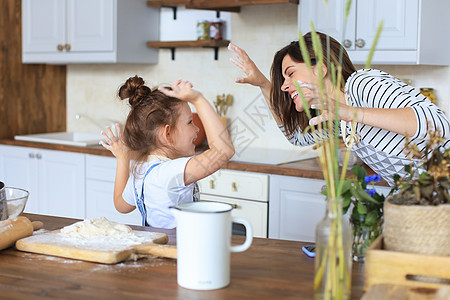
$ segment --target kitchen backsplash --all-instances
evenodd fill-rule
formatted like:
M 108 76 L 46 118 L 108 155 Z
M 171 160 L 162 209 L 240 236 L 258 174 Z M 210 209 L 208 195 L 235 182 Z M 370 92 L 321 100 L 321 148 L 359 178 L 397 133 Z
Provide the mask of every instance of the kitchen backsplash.
M 76 131 L 97 132 L 102 129 L 87 118 L 75 119 L 77 114 L 87 116 L 106 126 L 113 120 L 124 122 L 128 112 L 127 102 L 117 99 L 117 90 L 128 78 L 137 74 L 145 79 L 149 85 L 168 84 L 177 79 L 187 79 L 212 102 L 220 94 L 233 94 L 234 102 L 227 115 L 231 134 L 238 153 L 248 148 L 268 148 L 288 150 L 295 150 L 279 131 L 267 107 L 259 89 L 250 86 L 234 83 L 235 78 L 243 76 L 242 72 L 228 60 L 233 56 L 226 48 L 220 48 L 218 60 L 214 60 L 213 49 L 193 48 L 177 48 L 175 55 L 175 60 L 171 60 L 171 51 L 163 48 L 159 52 L 159 63 L 152 65 L 125 64 L 69 65 L 67 72 L 67 131 Z M 274 5 L 243 6 L 240 13 L 230 13 L 226 35 L 234 43 L 246 50 L 261 70 L 268 77 L 274 53 L 291 41 L 298 39 L 297 24 L 297 11 L 290 4 Z M 449 115 L 450 107 L 450 67 L 422 66 L 384 66 L 373 67 L 386 71 L 399 78 L 412 79 L 412 85 L 416 87 L 431 87 L 435 89 L 438 106 Z M 186 12 L 179 8 L 178 19 Z M 161 29 L 164 30 L 163 21 Z

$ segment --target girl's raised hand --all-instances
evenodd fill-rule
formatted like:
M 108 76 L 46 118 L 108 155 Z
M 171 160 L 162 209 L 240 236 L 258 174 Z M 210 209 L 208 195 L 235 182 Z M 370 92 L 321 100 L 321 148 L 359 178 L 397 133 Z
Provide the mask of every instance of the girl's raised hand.
M 230 61 L 244 71 L 247 77 L 243 78 L 236 78 L 235 82 L 240 83 L 247 83 L 259 87 L 261 87 L 268 84 L 268 79 L 263 75 L 254 62 L 253 62 L 245 51 L 239 47 L 231 43 L 228 45 L 228 49 L 236 55 L 237 60 L 233 58 L 230 58 Z
M 161 88 L 157 89 L 168 96 L 177 98 L 181 100 L 193 103 L 196 100 L 201 96 L 201 93 L 193 89 L 193 85 L 188 81 L 177 80 L 171 86 L 172 90 L 169 89 L 164 87 L 159 87 Z
M 108 150 L 118 159 L 129 159 L 130 155 L 130 151 L 128 147 L 124 144 L 123 139 L 122 132 L 119 124 L 115 124 L 116 129 L 117 133 L 117 138 L 114 134 L 112 130 L 108 125 L 106 128 L 106 132 L 104 131 L 101 132 L 105 139 L 106 143 L 104 141 L 100 141 L 101 145 Z

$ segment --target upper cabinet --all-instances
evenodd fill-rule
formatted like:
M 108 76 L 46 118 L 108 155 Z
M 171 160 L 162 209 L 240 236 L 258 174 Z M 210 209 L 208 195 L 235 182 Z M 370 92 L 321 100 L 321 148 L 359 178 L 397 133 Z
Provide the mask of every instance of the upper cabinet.
M 446 0 L 353 0 L 350 9 L 346 26 L 344 26 L 345 7 L 347 0 L 328 1 L 328 8 L 322 1 L 312 0 L 302 0 L 299 6 L 299 27 L 303 33 L 311 31 L 310 23 L 313 22 L 316 31 L 325 32 L 342 43 L 354 64 L 365 64 L 380 22 L 384 21 L 384 26 L 371 64 L 411 64 L 450 65 L 450 54 L 448 50 L 450 45 L 450 19 L 447 14 L 450 9 L 450 1 Z
M 159 39 L 159 9 L 147 7 L 145 0 L 22 0 L 22 57 L 23 63 L 52 63 L 56 64 L 77 63 L 156 63 L 158 59 L 157 50 L 146 48 L 147 39 Z

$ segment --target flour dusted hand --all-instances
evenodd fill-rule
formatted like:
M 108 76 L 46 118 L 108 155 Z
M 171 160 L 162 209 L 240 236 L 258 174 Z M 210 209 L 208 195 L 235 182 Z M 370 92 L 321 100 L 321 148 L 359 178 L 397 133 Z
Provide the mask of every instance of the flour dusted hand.
M 61 229 L 61 233 L 63 233 L 72 236 L 76 236 L 90 238 L 88 237 L 109 236 L 115 236 L 129 234 L 133 231 L 129 226 L 111 221 L 104 217 L 98 217 L 100 218 L 89 219 L 72 224 Z

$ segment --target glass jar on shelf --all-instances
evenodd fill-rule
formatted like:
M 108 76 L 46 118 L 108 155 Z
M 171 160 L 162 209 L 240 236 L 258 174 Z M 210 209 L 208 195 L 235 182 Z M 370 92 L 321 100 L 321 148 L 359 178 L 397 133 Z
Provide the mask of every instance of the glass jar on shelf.
M 208 40 L 209 38 L 210 27 L 210 23 L 206 20 L 199 20 L 198 22 L 197 20 L 197 25 L 196 29 L 197 33 L 197 40 Z
M 432 103 L 436 103 L 436 96 L 433 88 L 420 88 L 420 90 L 421 94 L 422 94 L 429 99 Z
M 209 33 L 210 39 L 219 40 L 223 39 L 223 21 L 219 19 L 215 19 L 210 22 Z

